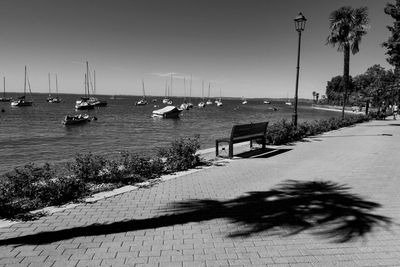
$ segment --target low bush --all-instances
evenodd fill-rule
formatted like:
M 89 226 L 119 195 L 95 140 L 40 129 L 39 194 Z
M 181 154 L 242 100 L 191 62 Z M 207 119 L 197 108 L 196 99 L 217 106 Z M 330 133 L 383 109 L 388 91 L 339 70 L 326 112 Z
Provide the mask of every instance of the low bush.
M 160 148 L 158 151 L 158 156 L 163 159 L 165 171 L 169 172 L 173 172 L 182 171 L 192 168 L 200 164 L 201 161 L 198 155 L 195 154 L 200 147 L 199 140 L 198 138 L 188 139 L 184 139 L 176 140 L 171 143 L 170 147 L 164 148 Z
M 128 153 L 127 151 L 122 154 L 122 171 L 124 174 L 123 176 L 129 179 L 131 183 L 136 182 L 140 182 L 160 177 L 162 175 L 164 168 L 162 161 L 158 158 L 153 158 L 146 156 L 141 156 L 137 154 Z
M 0 179 L 0 218 L 20 218 L 20 214 L 26 214 L 30 211 L 53 205 L 59 205 L 78 200 L 92 193 L 112 189 L 123 185 L 136 183 L 160 177 L 164 173 L 174 172 L 196 167 L 201 161 L 196 153 L 200 142 L 196 139 L 183 139 L 172 142 L 170 147 L 160 149 L 157 157 L 142 156 L 134 153 L 124 152 L 120 156 L 113 159 L 108 159 L 103 156 L 90 153 L 86 154 L 77 154 L 73 162 L 67 164 L 66 173 L 57 172 L 47 163 L 42 166 L 36 166 L 31 163 L 15 169 Z
M 5 175 L 0 184 L 0 217 L 15 217 L 32 210 L 39 209 L 51 205 L 57 205 L 82 198 L 88 193 L 88 187 L 82 180 L 75 177 L 57 177 L 54 170 L 47 163 L 39 167 L 31 163 L 22 167 L 18 167 L 12 172 Z
M 319 134 L 329 131 L 334 130 L 370 120 L 371 116 L 359 115 L 357 116 L 348 116 L 344 119 L 338 118 L 334 118 L 317 120 L 310 122 L 303 122 L 298 124 L 297 128 L 294 127 L 292 123 L 286 120 L 282 120 L 278 121 L 267 128 L 266 138 L 270 144 L 279 145 L 285 144 L 301 140 L 302 138 Z
M 78 179 L 82 179 L 83 181 L 88 182 L 97 183 L 102 181 L 98 179 L 102 171 L 105 169 L 107 161 L 103 156 L 99 155 L 95 155 L 91 153 L 86 154 L 77 154 L 74 162 L 69 164 L 69 168 L 74 174 Z

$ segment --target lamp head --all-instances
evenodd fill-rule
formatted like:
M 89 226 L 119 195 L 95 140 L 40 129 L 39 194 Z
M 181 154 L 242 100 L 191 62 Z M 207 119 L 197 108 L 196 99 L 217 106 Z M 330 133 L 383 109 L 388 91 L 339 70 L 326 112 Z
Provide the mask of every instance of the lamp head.
M 296 31 L 300 32 L 304 30 L 305 26 L 307 20 L 301 12 L 300 11 L 299 15 L 294 18 L 295 25 Z

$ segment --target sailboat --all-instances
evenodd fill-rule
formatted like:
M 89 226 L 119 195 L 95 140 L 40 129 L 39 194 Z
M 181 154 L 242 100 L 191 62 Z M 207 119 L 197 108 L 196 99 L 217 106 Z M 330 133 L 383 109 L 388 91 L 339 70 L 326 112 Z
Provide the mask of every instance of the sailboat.
M 210 98 L 210 84 L 209 82 L 208 93 L 208 99 L 206 103 L 206 105 L 212 105 L 212 102 Z
M 142 99 L 138 100 L 140 101 L 135 102 L 135 105 L 139 105 L 139 106 L 143 105 L 147 105 L 148 103 L 147 99 L 146 101 L 145 89 L 144 85 L 144 81 L 142 78 L 142 89 L 143 95 Z
M 3 89 L 4 89 L 3 93 L 3 97 L 0 98 L 0 102 L 8 102 L 12 101 L 12 98 L 10 97 L 6 97 L 5 90 L 5 77 L 3 77 Z
M 189 102 L 187 103 L 188 107 L 188 109 L 194 108 L 193 107 L 193 103 L 191 103 L 192 88 L 192 74 L 191 76 L 190 85 L 189 98 Z
M 50 72 L 48 76 L 49 78 L 49 96 L 46 100 L 47 102 L 52 103 L 60 103 L 61 101 L 61 100 L 58 95 L 58 87 L 57 74 L 56 77 L 56 87 L 57 95 L 56 97 L 52 97 L 51 94 L 51 85 Z
M 221 90 L 220 88 L 220 97 L 217 101 L 216 99 L 216 105 L 218 106 L 222 106 L 223 105 L 222 101 Z
M 103 100 L 99 100 L 97 97 L 91 96 L 93 97 L 89 97 L 89 103 L 96 107 L 103 107 L 107 106 L 107 101 Z M 92 89 L 94 96 L 96 93 L 96 74 L 94 70 L 94 84 L 92 88 L 93 90 Z M 89 80 L 90 82 L 92 81 L 90 80 Z
M 202 81 L 202 101 L 198 103 L 198 107 L 203 108 L 207 105 L 205 104 L 204 99 L 204 81 Z
M 243 105 L 248 103 L 248 102 L 243 96 L 242 98 L 242 103 Z
M 57 94 L 55 98 L 54 96 L 52 103 L 61 103 L 61 98 L 59 97 L 58 88 L 58 79 L 57 74 L 55 74 L 56 86 L 56 94 Z
M 172 72 L 171 75 L 171 82 L 170 80 L 171 85 L 170 85 L 171 87 L 168 87 L 167 82 L 166 80 L 165 89 L 165 98 L 163 100 L 163 104 L 165 104 L 172 105 L 173 103 L 174 102 L 170 99 L 170 95 L 172 94 Z
M 184 76 L 184 100 L 182 104 L 180 105 L 180 109 L 184 110 L 188 110 L 189 108 L 186 98 L 186 80 Z
M 28 78 L 27 75 L 27 69 L 25 65 L 25 73 L 24 90 L 24 95 L 20 97 L 18 97 L 18 99 L 11 102 L 11 106 L 32 106 L 33 102 L 32 100 L 28 101 L 27 99 L 26 101 L 26 87 L 28 82 L 28 85 L 30 93 L 31 93 L 30 83 Z
M 292 104 L 289 99 L 288 95 L 287 94 L 287 99 L 285 103 L 287 105 L 291 106 Z
M 169 100 L 168 95 L 168 91 L 169 91 L 167 83 L 167 82 L 166 80 L 165 87 L 165 96 L 162 102 L 164 103 L 162 104 L 167 104 Z
M 94 109 L 94 105 L 88 100 L 90 100 L 89 95 L 89 69 L 88 62 L 86 62 L 86 66 L 85 83 L 85 96 L 83 97 L 81 97 L 81 99 L 76 101 L 75 108 L 79 110 L 85 110 Z

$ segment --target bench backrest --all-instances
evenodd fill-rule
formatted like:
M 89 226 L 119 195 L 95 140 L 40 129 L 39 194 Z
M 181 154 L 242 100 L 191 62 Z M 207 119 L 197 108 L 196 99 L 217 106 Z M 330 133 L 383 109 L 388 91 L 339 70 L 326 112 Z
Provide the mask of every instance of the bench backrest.
M 238 125 L 234 125 L 231 132 L 231 139 L 236 139 L 234 138 L 250 135 L 257 135 L 259 134 L 260 136 L 265 135 L 268 123 L 269 122 L 261 122 L 259 123 L 254 123 Z

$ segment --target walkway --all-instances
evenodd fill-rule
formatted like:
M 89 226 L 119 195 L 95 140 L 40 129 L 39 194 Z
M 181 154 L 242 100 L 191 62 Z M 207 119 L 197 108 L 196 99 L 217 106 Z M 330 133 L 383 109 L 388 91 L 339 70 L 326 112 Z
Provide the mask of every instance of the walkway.
M 206 266 L 400 266 L 400 178 L 400 121 L 374 121 L 335 131 L 297 143 L 268 157 L 229 160 L 223 164 L 161 183 L 148 188 L 143 188 L 93 203 L 79 206 L 30 222 L 19 223 L 5 228 L 0 228 L 0 266 Z M 298 181 L 285 185 L 281 183 L 288 180 Z M 349 189 L 341 188 L 339 184 L 346 184 Z M 391 226 L 386 224 L 388 220 L 392 221 Z

